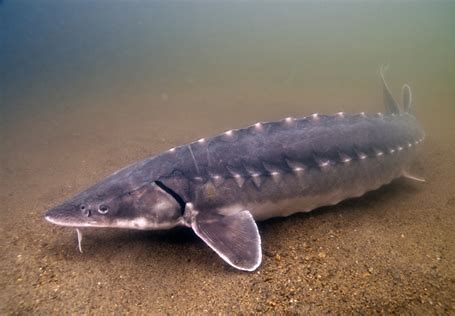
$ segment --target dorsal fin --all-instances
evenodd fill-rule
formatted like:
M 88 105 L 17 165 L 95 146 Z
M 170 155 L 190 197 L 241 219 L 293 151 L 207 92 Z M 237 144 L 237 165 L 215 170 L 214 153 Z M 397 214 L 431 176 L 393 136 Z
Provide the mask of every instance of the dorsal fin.
M 381 66 L 380 70 L 380 74 L 382 82 L 383 88 L 383 93 L 384 103 L 386 110 L 387 113 L 392 114 L 399 114 L 400 110 L 397 103 L 393 97 L 386 83 L 384 76 L 385 69 L 386 67 Z
M 404 111 L 408 113 L 411 112 L 412 102 L 412 91 L 410 87 L 406 84 L 402 86 L 402 102 L 404 109 Z

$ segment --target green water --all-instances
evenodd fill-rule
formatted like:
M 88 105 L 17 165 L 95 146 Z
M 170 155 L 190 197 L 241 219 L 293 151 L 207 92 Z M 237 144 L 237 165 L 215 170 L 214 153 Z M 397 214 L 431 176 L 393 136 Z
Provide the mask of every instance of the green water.
M 46 169 L 45 163 L 57 163 L 65 156 L 76 163 L 91 154 L 101 160 L 110 159 L 121 164 L 112 154 L 130 144 L 146 156 L 177 144 L 262 120 L 274 120 L 289 116 L 301 116 L 316 112 L 382 111 L 378 72 L 380 65 L 389 65 L 388 80 L 398 98 L 402 83 L 409 83 L 413 89 L 417 113 L 430 107 L 435 111 L 444 111 L 455 99 L 455 35 L 454 2 L 396 2 L 355 1 L 261 2 L 233 2 L 111 1 L 5 1 L 0 4 L 1 132 L 3 139 L 2 161 L 7 171 L 18 168 L 15 154 L 21 151 L 21 157 L 33 157 L 32 163 L 42 158 L 41 169 Z M 112 150 L 108 158 L 103 155 L 106 145 Z M 130 159 L 143 158 L 135 154 Z
M 182 2 L 26 1 L 4 1 L 0 8 L 1 30 L 2 108 L 7 107 L 7 116 L 20 112 L 25 116 L 30 112 L 63 111 L 66 104 L 89 103 L 109 99 L 135 108 L 139 103 L 160 108 L 154 98 L 163 94 L 169 101 L 183 95 L 190 100 L 176 104 L 183 111 L 194 101 L 207 100 L 206 108 L 221 106 L 217 94 L 231 99 L 230 106 L 245 102 L 254 105 L 261 99 L 264 111 L 273 106 L 297 102 L 302 105 L 317 104 L 361 105 L 377 96 L 377 74 L 380 64 L 390 64 L 390 79 L 392 83 L 410 82 L 422 97 L 429 97 L 425 87 L 432 86 L 437 97 L 453 97 L 455 37 L 454 2 L 429 3 L 413 1 L 387 2 L 334 1 L 282 2 L 228 2 L 211 3 L 207 1 Z

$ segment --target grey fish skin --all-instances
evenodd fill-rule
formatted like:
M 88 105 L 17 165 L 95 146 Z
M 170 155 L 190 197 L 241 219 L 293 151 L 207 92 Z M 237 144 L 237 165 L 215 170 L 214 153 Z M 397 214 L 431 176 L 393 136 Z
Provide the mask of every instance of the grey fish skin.
M 383 79 L 384 94 L 387 112 L 383 114 L 358 114 L 314 115 L 298 119 L 288 118 L 276 122 L 258 123 L 246 128 L 228 131 L 220 135 L 181 146 L 124 168 L 60 205 L 48 211 L 45 218 L 54 224 L 75 227 L 112 227 L 138 229 L 168 229 L 177 226 L 190 226 L 199 237 L 229 264 L 241 270 L 253 271 L 260 265 L 262 256 L 260 236 L 255 221 L 302 212 L 307 212 L 324 205 L 332 205 L 348 198 L 360 196 L 366 192 L 376 189 L 398 177 L 406 176 L 419 180 L 407 174 L 409 167 L 416 155 L 417 146 L 424 140 L 424 133 L 414 116 L 410 114 L 411 106 L 411 89 L 406 85 L 403 90 L 405 112 L 401 112 Z
M 192 201 L 199 210 L 218 208 L 235 204 L 246 205 L 253 201 L 259 205 L 263 202 L 274 202 L 297 196 L 314 196 L 342 190 L 340 200 L 362 194 L 390 181 L 402 175 L 412 161 L 416 147 L 423 138 L 423 134 L 416 121 L 411 115 L 405 113 L 400 115 L 342 115 L 329 116 L 321 115 L 298 119 L 289 119 L 278 122 L 264 123 L 259 127 L 253 126 L 180 147 L 170 154 L 163 156 L 172 161 L 174 157 L 187 156 L 185 167 L 175 164 L 172 175 L 163 175 L 157 179 L 170 187 L 187 201 Z M 257 220 L 290 214 L 277 209 L 275 213 L 264 215 L 259 211 L 249 209 Z M 172 185 L 176 178 L 189 184 L 180 187 Z M 309 210 L 329 203 L 321 201 L 320 205 L 308 205 L 301 210 Z

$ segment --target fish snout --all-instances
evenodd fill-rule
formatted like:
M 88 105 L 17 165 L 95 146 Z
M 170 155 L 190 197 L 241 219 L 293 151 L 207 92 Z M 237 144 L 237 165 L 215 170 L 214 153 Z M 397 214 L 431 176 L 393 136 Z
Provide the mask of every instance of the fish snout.
M 58 208 L 51 208 L 53 209 L 49 209 L 43 216 L 45 220 L 53 224 L 55 224 L 60 225 L 58 224 L 59 220 L 59 217 L 61 217 L 61 210 L 60 212 Z
M 81 222 L 81 218 L 85 216 L 77 209 L 69 205 L 62 204 L 62 205 L 49 209 L 44 215 L 44 219 L 49 222 L 56 225 L 65 226 L 77 226 L 77 224 Z

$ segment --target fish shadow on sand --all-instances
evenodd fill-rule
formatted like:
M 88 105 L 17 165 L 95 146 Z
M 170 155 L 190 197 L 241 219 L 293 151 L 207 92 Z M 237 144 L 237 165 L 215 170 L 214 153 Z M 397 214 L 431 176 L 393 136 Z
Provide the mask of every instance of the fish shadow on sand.
M 49 249 L 50 255 L 75 264 L 98 264 L 126 262 L 130 261 L 140 266 L 145 267 L 151 265 L 157 267 L 164 267 L 190 263 L 200 266 L 209 265 L 213 262 L 217 262 L 218 257 L 210 252 L 190 228 L 180 227 L 171 230 L 163 231 L 149 231 L 108 229 L 98 230 L 94 228 L 84 229 L 84 235 L 82 244 L 83 254 L 77 248 L 76 232 L 68 234 L 67 230 Z

